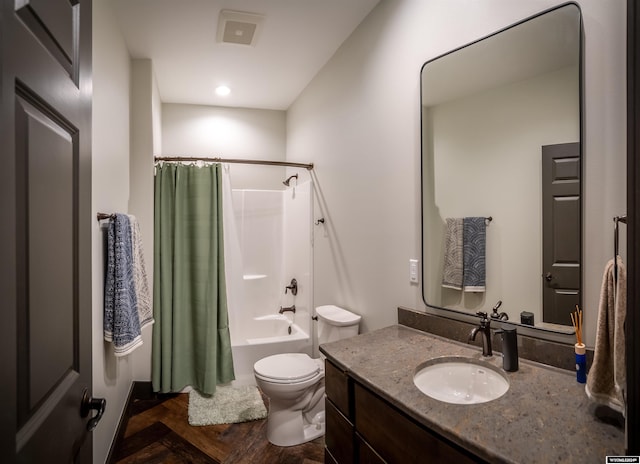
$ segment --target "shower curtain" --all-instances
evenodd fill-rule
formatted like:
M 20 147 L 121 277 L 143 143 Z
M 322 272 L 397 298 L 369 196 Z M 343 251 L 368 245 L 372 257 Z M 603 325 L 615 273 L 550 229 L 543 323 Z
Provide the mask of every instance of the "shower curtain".
M 165 392 L 176 392 L 189 385 L 205 394 L 214 394 L 217 384 L 234 381 L 225 284 L 221 178 L 221 167 L 218 163 L 201 166 L 168 163 L 158 165 L 155 178 L 154 235 L 154 316 L 156 322 L 153 333 L 152 362 L 152 380 L 154 391 Z
M 243 280 L 243 258 L 241 249 L 236 221 L 231 180 L 230 166 L 227 164 L 222 164 L 222 189 L 224 242 L 225 272 L 227 299 L 227 304 L 229 316 L 229 323 L 230 327 L 239 327 L 242 323 L 243 308 L 245 308 L 245 304 Z M 234 330 L 231 328 L 231 338 L 232 346 L 234 343 Z

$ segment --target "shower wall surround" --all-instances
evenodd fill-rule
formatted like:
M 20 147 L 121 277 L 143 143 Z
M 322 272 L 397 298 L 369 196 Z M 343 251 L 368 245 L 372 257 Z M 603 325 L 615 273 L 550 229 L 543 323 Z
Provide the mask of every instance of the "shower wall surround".
M 311 283 L 311 249 L 310 234 L 311 184 L 308 180 L 300 185 L 282 190 L 261 190 L 237 189 L 232 191 L 235 225 L 238 243 L 234 256 L 225 256 L 225 260 L 232 260 L 236 263 L 241 263 L 241 275 L 231 277 L 228 286 L 233 293 L 229 309 L 230 325 L 233 340 L 235 326 L 241 325 L 243 320 L 277 314 L 281 306 L 296 305 L 295 321 L 305 332 L 310 333 Z M 296 296 L 284 290 L 293 277 L 298 281 L 298 291 Z
M 236 376 L 235 385 L 254 384 L 253 364 L 266 356 L 287 352 L 302 352 L 312 354 L 312 336 L 311 309 L 312 305 L 311 248 L 311 233 L 312 185 L 307 174 L 298 173 L 305 181 L 282 190 L 260 190 L 238 189 L 231 192 L 232 201 L 225 202 L 225 208 L 232 202 L 232 213 L 225 213 L 225 263 L 227 283 L 227 298 L 234 367 Z M 295 296 L 287 288 L 295 277 L 297 284 Z M 279 314 L 280 308 L 295 306 L 296 311 Z
M 231 327 L 240 325 L 242 320 L 276 313 L 282 302 L 284 276 L 283 259 L 283 203 L 282 192 L 265 190 L 233 190 L 234 214 L 239 244 L 240 256 L 225 256 L 225 261 L 233 260 L 242 262 L 242 275 L 239 284 L 242 301 L 237 308 L 229 308 Z M 235 282 L 228 282 L 231 286 L 235 286 Z

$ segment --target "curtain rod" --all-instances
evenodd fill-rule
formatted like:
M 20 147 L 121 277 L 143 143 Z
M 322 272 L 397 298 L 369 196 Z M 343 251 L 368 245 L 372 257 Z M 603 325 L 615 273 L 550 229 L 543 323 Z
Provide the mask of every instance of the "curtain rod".
M 313 164 L 279 161 L 262 160 L 240 159 L 230 159 L 215 157 L 185 157 L 167 156 L 169 157 L 155 156 L 155 162 L 169 161 L 167 162 L 182 161 L 202 161 L 226 163 L 251 164 L 263 165 L 280 166 L 304 168 L 308 170 L 312 170 L 314 166 Z

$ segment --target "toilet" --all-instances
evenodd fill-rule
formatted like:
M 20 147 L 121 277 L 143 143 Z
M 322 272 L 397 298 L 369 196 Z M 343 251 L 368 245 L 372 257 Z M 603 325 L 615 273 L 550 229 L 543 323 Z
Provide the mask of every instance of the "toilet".
M 269 356 L 261 359 L 254 364 L 254 374 L 257 385 L 269 399 L 269 409 L 267 421 L 267 438 L 273 444 L 279 446 L 292 446 L 307 442 L 324 435 L 325 429 L 324 396 L 324 358 L 314 359 L 304 353 L 285 353 Z M 318 338 L 318 345 L 354 336 L 358 334 L 361 317 L 345 309 L 332 305 L 316 307 Z

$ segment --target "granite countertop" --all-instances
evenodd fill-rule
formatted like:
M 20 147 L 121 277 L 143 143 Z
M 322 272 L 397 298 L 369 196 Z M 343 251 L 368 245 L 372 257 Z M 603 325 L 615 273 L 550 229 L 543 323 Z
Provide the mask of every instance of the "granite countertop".
M 412 383 L 416 366 L 434 357 L 456 355 L 484 359 L 501 368 L 503 359 L 500 354 L 485 359 L 477 348 L 400 325 L 395 325 L 348 339 L 321 345 L 320 350 L 355 379 L 425 426 L 489 462 L 518 463 L 603 463 L 607 455 L 623 455 L 625 449 L 624 430 L 596 419 L 582 384 L 576 382 L 575 373 L 520 359 L 518 372 L 506 372 L 511 387 L 501 398 L 483 404 L 459 405 L 441 402 L 425 395 Z

